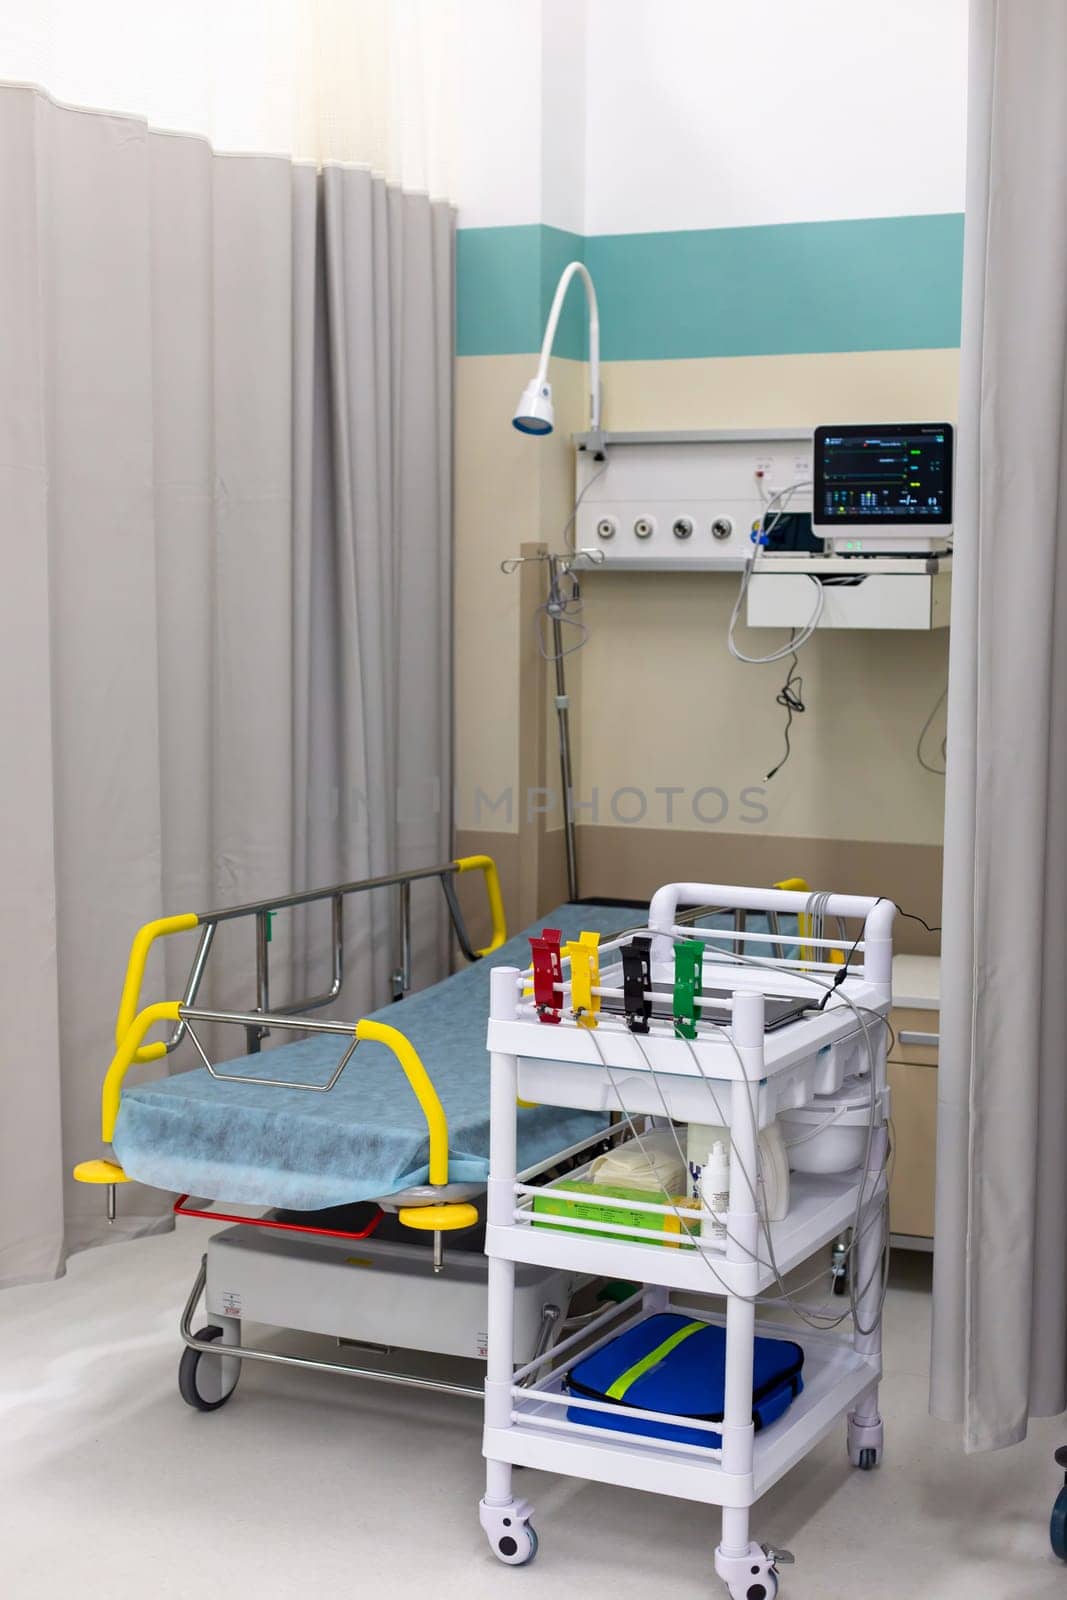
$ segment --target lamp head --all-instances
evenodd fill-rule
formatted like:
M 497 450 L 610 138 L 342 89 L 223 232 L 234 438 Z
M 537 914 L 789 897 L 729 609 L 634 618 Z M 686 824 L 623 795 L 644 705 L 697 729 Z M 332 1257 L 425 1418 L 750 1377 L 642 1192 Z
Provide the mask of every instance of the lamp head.
M 554 413 L 551 386 L 547 381 L 536 378 L 525 387 L 513 417 L 513 426 L 521 432 L 532 435 L 544 435 L 552 432 L 554 427 Z

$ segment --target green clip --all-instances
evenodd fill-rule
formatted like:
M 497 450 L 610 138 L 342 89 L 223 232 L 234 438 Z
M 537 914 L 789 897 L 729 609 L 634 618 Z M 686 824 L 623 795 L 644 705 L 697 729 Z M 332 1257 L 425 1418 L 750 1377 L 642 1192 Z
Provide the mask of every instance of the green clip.
M 703 942 L 698 940 L 686 940 L 675 945 L 675 980 L 673 994 L 674 1029 L 676 1037 L 692 1040 L 697 1037 L 697 1017 L 696 996 L 700 993 L 702 982 Z
M 272 941 L 272 935 L 273 921 L 276 914 L 273 910 L 268 910 L 265 915 L 266 925 L 266 939 L 268 943 Z

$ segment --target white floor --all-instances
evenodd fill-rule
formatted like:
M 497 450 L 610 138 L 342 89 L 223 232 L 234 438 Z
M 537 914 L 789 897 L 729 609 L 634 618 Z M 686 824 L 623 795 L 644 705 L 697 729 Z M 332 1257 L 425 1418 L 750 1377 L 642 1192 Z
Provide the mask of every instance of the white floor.
M 177 1397 L 178 1317 L 209 1227 L 185 1222 L 176 1233 L 80 1254 L 60 1282 L 8 1291 L 0 1299 L 0 1591 L 7 1600 L 52 1600 L 82 1592 L 118 1600 L 176 1600 L 200 1594 L 374 1600 L 534 1600 L 551 1594 L 585 1600 L 716 1597 L 721 1591 L 710 1564 L 719 1520 L 713 1509 L 525 1472 L 521 1489 L 536 1505 L 542 1552 L 529 1569 L 504 1569 L 489 1552 L 475 1514 L 481 1487 L 478 1407 L 471 1402 L 247 1363 L 233 1401 L 217 1414 L 194 1414 Z M 1050 1452 L 1067 1438 L 1067 1421 L 1036 1424 L 1026 1445 L 992 1456 L 964 1458 L 955 1431 L 927 1417 L 929 1263 L 920 1256 L 898 1256 L 886 1314 L 886 1462 L 872 1475 L 848 1468 L 842 1438 L 831 1437 L 760 1505 L 753 1535 L 794 1550 L 798 1564 L 784 1573 L 782 1600 L 923 1599 L 1035 1600 L 1067 1594 L 1067 1572 L 1048 1553 L 1047 1518 L 1059 1482 Z

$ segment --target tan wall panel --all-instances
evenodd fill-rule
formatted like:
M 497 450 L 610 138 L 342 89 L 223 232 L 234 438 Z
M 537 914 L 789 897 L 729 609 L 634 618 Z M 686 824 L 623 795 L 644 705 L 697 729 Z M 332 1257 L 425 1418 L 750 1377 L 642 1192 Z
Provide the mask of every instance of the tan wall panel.
M 742 884 L 771 884 L 791 876 L 803 876 L 813 887 L 860 894 L 883 894 L 936 927 L 940 921 L 941 850 L 936 847 L 787 837 L 774 838 L 723 833 L 586 826 L 577 829 L 582 896 L 647 900 L 661 883 L 688 880 Z M 546 835 L 546 847 L 540 859 L 537 898 L 522 897 L 519 836 L 464 829 L 456 834 L 457 855 L 488 852 L 498 863 L 510 931 L 529 924 L 567 898 L 562 835 Z M 475 938 L 485 940 L 489 929 L 480 877 L 461 880 L 461 898 Z M 895 949 L 904 953 L 936 954 L 940 943 L 912 920 L 898 919 L 894 932 Z
M 673 821 L 683 829 L 716 817 L 724 803 L 713 795 L 698 803 L 702 816 L 693 815 L 696 794 L 707 786 L 721 790 L 730 809 L 720 822 L 732 832 L 748 830 L 742 792 L 754 787 L 767 814 L 753 832 L 939 844 L 943 825 L 944 780 L 922 769 L 914 753 L 919 733 L 947 679 L 948 633 L 828 632 L 816 636 L 799 654 L 806 712 L 792 723 L 790 760 L 769 783 L 766 775 L 784 754 L 785 711 L 776 702 L 788 665 L 752 666 L 735 661 L 726 650 L 727 626 L 739 584 L 739 574 L 594 573 L 585 580 L 585 615 L 591 638 L 584 651 L 576 719 L 577 775 L 581 801 L 598 806 L 582 820 L 608 825 L 622 821 L 653 829 L 669 824 L 668 798 L 654 791 L 673 787 L 685 791 L 673 799 Z M 751 653 L 768 652 L 786 638 L 780 630 L 747 630 L 741 624 L 737 637 Z M 941 719 L 924 746 L 927 758 L 940 757 Z M 644 816 L 639 798 L 618 793 L 633 788 L 646 797 Z
M 855 420 L 953 420 L 957 414 L 959 354 L 956 348 L 658 361 L 611 362 L 603 368 L 605 426 L 610 429 L 745 428 Z
M 813 888 L 868 895 L 883 895 L 936 928 L 940 924 L 941 848 L 892 842 L 865 842 L 676 829 L 584 826 L 577 831 L 582 896 L 646 899 L 664 882 L 687 881 L 742 885 L 771 884 L 793 875 L 805 878 Z M 915 922 L 901 918 L 894 928 L 894 947 L 899 951 L 918 954 L 937 953 L 940 943 Z
M 764 785 L 766 772 L 781 755 L 784 711 L 774 703 L 785 668 L 742 666 L 725 651 L 725 630 L 737 576 L 592 574 L 584 581 L 590 645 L 567 662 L 579 798 L 589 803 L 599 791 L 598 825 L 613 836 L 619 829 L 610 804 L 619 788 L 644 790 L 646 810 L 633 832 L 669 831 L 661 787 L 680 787 L 673 822 L 688 837 L 705 837 L 690 809 L 697 789 L 722 788 L 730 809 L 721 826 L 740 838 L 839 839 L 933 847 L 942 838 L 943 782 L 918 766 L 914 741 L 947 676 L 947 633 L 824 633 L 800 656 L 807 713 L 793 724 L 793 758 L 767 788 L 767 817 L 756 824 L 741 819 L 741 790 Z M 495 835 L 533 828 L 546 844 L 525 843 L 526 875 L 544 892 L 555 879 L 548 842 L 559 827 L 559 807 L 542 818 L 529 818 L 517 725 L 521 678 L 531 660 L 518 582 L 499 574 L 499 561 L 533 539 L 557 548 L 574 492 L 570 432 L 584 424 L 585 368 L 576 362 L 553 362 L 558 428 L 548 440 L 523 439 L 509 426 L 513 404 L 534 366 L 531 356 L 463 357 L 457 363 L 456 613 L 457 826 L 468 833 Z M 604 389 L 609 426 L 650 428 L 808 424 L 825 417 L 954 415 L 959 353 L 936 350 L 607 364 Z M 558 788 L 558 758 L 551 672 L 545 672 L 544 782 Z M 510 812 L 473 806 L 478 789 L 494 798 L 510 790 Z M 936 758 L 943 726 L 934 724 L 926 750 Z M 781 636 L 760 631 L 749 638 L 762 648 Z M 582 833 L 595 833 L 593 811 L 585 810 Z M 629 817 L 638 803 L 630 795 L 620 801 Z

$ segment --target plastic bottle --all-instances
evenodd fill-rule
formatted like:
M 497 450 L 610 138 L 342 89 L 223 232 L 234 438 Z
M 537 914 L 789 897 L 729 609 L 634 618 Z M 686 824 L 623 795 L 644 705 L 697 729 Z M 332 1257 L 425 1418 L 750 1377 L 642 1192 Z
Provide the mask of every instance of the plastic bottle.
M 703 1237 L 709 1237 L 716 1243 L 725 1245 L 727 1235 L 727 1218 L 729 1210 L 730 1170 L 729 1150 L 721 1141 L 716 1141 L 704 1165 L 701 1177 L 701 1191 L 702 1213 L 701 1231 Z

